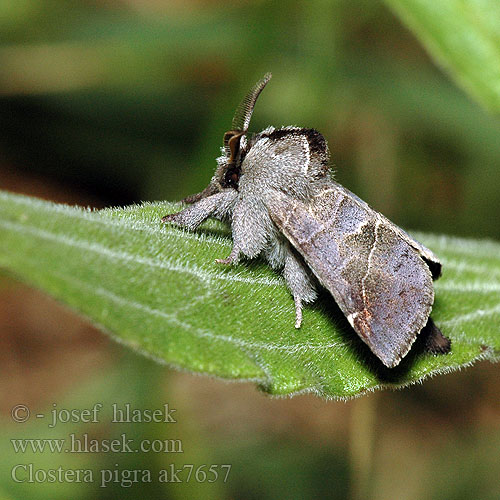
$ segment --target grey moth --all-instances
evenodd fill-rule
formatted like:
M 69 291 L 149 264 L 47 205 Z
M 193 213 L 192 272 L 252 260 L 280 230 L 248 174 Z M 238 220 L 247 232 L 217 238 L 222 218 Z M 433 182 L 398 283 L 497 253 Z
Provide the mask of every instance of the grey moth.
M 441 263 L 433 253 L 332 178 L 329 162 L 330 154 L 324 137 L 314 129 L 294 127 L 268 128 L 247 138 L 247 131 L 257 98 L 272 77 L 268 72 L 249 92 L 238 107 L 232 122 L 232 129 L 224 134 L 222 154 L 217 160 L 217 168 L 208 186 L 201 192 L 182 200 L 191 205 L 180 212 L 163 217 L 162 221 L 194 230 L 210 216 L 231 223 L 233 247 L 229 257 L 217 261 L 224 264 L 235 264 L 242 255 L 250 259 L 262 255 L 275 270 L 281 270 L 295 303 L 296 327 L 301 327 L 303 304 L 314 301 L 320 285 L 328 290 L 355 331 L 385 366 L 394 368 L 407 353 L 424 326 L 429 332 L 426 346 L 429 351 L 447 353 L 451 342 L 444 337 L 429 317 L 434 300 L 433 280 L 441 275 Z

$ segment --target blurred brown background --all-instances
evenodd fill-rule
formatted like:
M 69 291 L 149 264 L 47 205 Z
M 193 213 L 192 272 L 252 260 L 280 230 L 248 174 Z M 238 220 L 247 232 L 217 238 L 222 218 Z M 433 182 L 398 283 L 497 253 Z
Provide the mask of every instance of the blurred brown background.
M 367 1 L 239 1 L 228 4 L 216 1 L 102 0 L 20 0 L 0 3 L 0 188 L 61 202 L 99 207 L 159 199 L 177 200 L 204 187 L 211 176 L 224 133 L 230 126 L 234 109 L 245 92 L 268 70 L 274 78 L 260 99 L 250 129 L 257 132 L 268 125 L 300 125 L 319 129 L 329 142 L 338 180 L 401 226 L 414 230 L 499 239 L 500 121 L 484 111 L 438 69 L 415 38 L 382 3 Z M 51 299 L 5 275 L 0 275 L 1 401 L 0 498 L 185 498 L 250 499 L 301 498 L 500 499 L 500 413 L 498 367 L 487 363 L 398 392 L 381 392 L 351 402 L 325 402 L 311 395 L 279 400 L 262 395 L 250 384 L 233 384 L 178 372 L 130 352 Z M 159 469 L 170 463 L 233 464 L 227 483 L 147 484 L 101 488 L 95 484 L 15 484 L 10 475 L 12 464 L 34 462 L 38 467 Z M 9 440 L 18 437 L 65 437 L 70 433 L 90 432 L 96 439 L 126 432 L 130 437 L 165 436 L 181 438 L 185 451 L 180 458 L 155 454 L 110 455 L 15 454 Z M 177 410 L 178 423 L 173 430 L 149 423 L 112 429 L 106 422 L 92 426 L 69 424 L 50 431 L 34 418 L 24 425 L 12 423 L 9 409 L 22 402 L 36 413 L 58 408 L 90 408 L 98 401 L 106 407 L 119 400 L 140 408 L 158 408 L 166 401 Z

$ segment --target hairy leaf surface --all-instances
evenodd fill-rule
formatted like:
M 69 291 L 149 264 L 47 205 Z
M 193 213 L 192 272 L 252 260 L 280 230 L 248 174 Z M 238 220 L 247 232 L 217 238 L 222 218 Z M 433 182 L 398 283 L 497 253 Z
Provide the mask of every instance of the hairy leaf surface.
M 282 278 L 260 261 L 247 261 L 230 268 L 215 263 L 215 259 L 227 256 L 232 246 L 228 231 L 221 224 L 210 221 L 195 234 L 160 223 L 161 216 L 180 208 L 168 203 L 150 203 L 118 209 L 91 211 L 0 192 L 0 266 L 58 299 L 87 317 L 122 343 L 176 367 L 229 379 L 252 380 L 270 394 L 281 395 L 310 391 L 327 398 L 347 398 L 384 386 L 399 387 L 416 382 L 429 375 L 455 370 L 482 358 L 496 360 L 500 352 L 500 245 L 496 243 L 420 234 L 414 235 L 442 259 L 444 275 L 436 284 L 436 300 L 432 316 L 435 322 L 452 341 L 452 353 L 436 356 L 425 353 L 419 341 L 396 369 L 386 369 L 358 338 L 330 296 L 325 291 L 315 305 L 305 307 L 303 326 L 299 331 L 294 328 L 294 304 Z

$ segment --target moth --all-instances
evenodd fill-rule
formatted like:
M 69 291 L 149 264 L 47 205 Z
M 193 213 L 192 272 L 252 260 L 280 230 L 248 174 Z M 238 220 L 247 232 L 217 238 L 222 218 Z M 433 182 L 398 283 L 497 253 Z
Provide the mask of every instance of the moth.
M 228 257 L 216 261 L 223 264 L 236 264 L 242 256 L 252 259 L 261 254 L 275 270 L 281 270 L 295 303 L 296 329 L 302 325 L 302 305 L 316 300 L 318 286 L 324 286 L 328 290 L 358 335 L 386 367 L 395 367 L 406 354 L 425 325 L 431 331 L 427 347 L 432 352 L 448 352 L 451 345 L 429 318 L 434 299 L 433 280 L 441 275 L 441 263 L 432 252 L 348 190 L 333 180 L 330 170 L 330 153 L 324 137 L 314 129 L 289 126 L 277 129 L 271 126 L 247 138 L 247 132 L 257 98 L 272 76 L 268 72 L 250 91 L 237 108 L 230 130 L 224 134 L 222 154 L 217 160 L 217 168 L 208 186 L 201 192 L 183 199 L 189 206 L 180 212 L 163 217 L 162 221 L 194 230 L 210 216 L 231 224 L 233 247 Z

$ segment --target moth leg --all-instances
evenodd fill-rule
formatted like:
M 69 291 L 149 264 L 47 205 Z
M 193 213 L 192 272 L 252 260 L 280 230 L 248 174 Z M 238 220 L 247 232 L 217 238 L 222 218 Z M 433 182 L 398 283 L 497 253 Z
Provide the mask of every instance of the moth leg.
M 228 257 L 224 259 L 218 259 L 217 262 L 224 264 L 235 264 L 239 261 L 240 253 L 249 258 L 253 258 L 266 248 L 270 236 L 273 230 L 271 220 L 265 206 L 256 199 L 246 197 L 242 199 L 239 199 L 234 208 L 231 227 L 232 231 L 233 245 L 232 251 Z
M 302 304 L 314 301 L 317 295 L 313 278 L 308 269 L 299 256 L 290 248 L 286 255 L 283 273 L 286 283 L 294 298 L 296 318 L 295 328 L 300 328 L 302 321 Z
M 221 264 L 228 265 L 234 264 L 238 263 L 239 259 L 239 255 L 241 250 L 235 245 L 233 245 L 232 251 L 228 257 L 224 259 L 216 259 L 216 262 Z
M 295 328 L 298 328 L 297 329 L 301 327 L 302 319 L 302 301 L 300 297 L 301 296 L 296 295 L 295 297 L 294 295 L 295 309 L 296 317 Z
M 224 191 L 204 198 L 177 213 L 164 216 L 161 220 L 163 222 L 169 222 L 186 228 L 191 230 L 195 229 L 210 216 L 218 218 L 222 218 L 231 213 L 232 205 L 238 193 L 233 189 Z
M 203 191 L 195 194 L 190 195 L 186 197 L 182 200 L 184 203 L 190 204 L 195 203 L 203 199 L 213 195 L 217 193 L 217 188 L 211 182 Z

